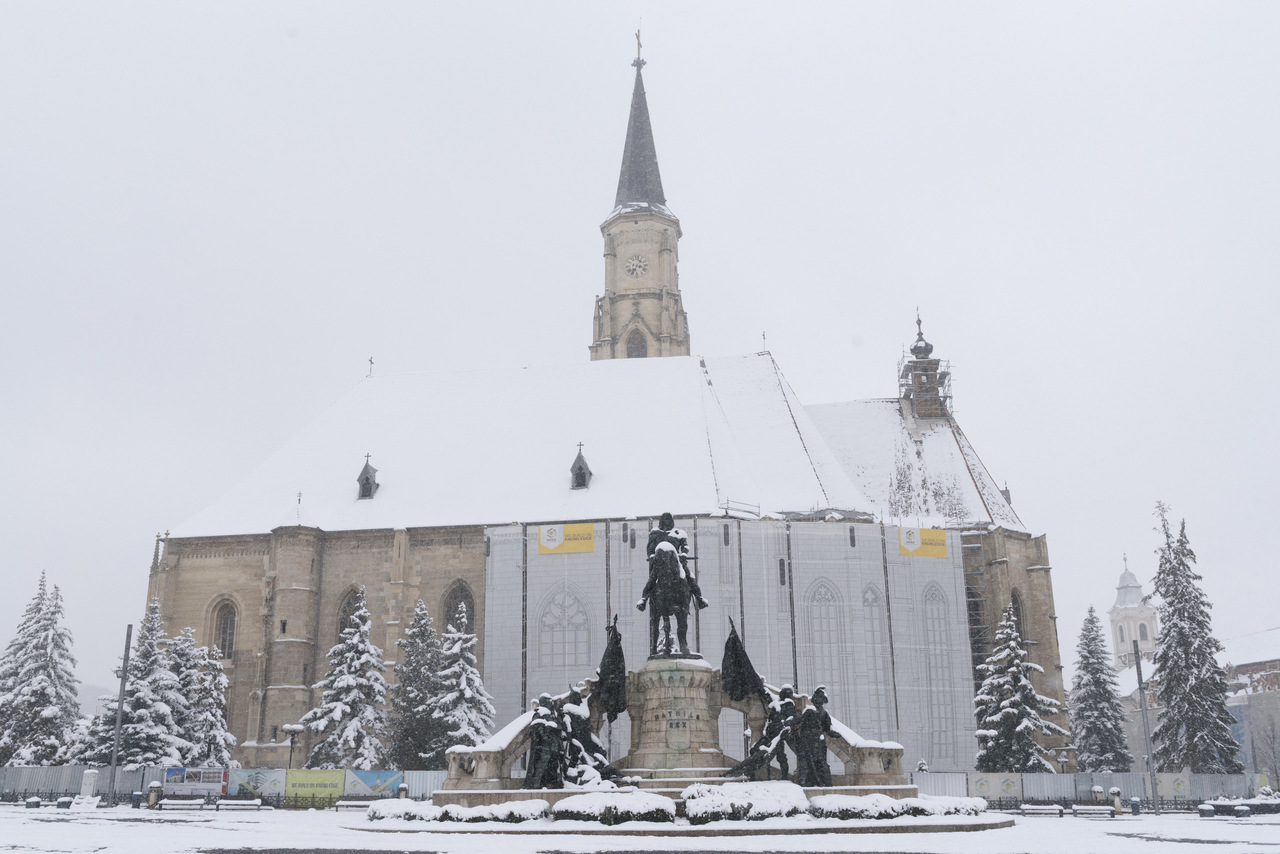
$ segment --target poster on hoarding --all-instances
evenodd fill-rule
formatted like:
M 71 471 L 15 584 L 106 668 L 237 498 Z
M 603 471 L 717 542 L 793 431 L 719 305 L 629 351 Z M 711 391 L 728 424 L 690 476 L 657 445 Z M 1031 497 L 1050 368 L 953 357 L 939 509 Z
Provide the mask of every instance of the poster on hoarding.
M 918 557 L 947 557 L 946 534 L 945 529 L 921 528 L 899 528 L 900 555 Z
M 285 791 L 286 773 L 284 769 L 229 769 L 228 774 L 227 791 L 229 795 L 251 795 L 258 797 L 283 795 Z
M 343 770 L 288 770 L 286 776 L 285 794 L 287 798 L 294 799 L 337 800 L 342 796 L 345 782 Z
M 538 527 L 538 555 L 550 554 L 589 553 L 594 551 L 594 523 L 582 523 L 581 524 L 543 525 Z
M 346 770 L 346 779 L 345 794 L 349 796 L 383 796 L 388 792 L 394 794 L 403 779 L 402 771 L 395 770 Z
M 222 795 L 226 793 L 226 770 L 219 768 L 169 768 L 164 770 L 163 790 L 166 795 L 195 796 Z

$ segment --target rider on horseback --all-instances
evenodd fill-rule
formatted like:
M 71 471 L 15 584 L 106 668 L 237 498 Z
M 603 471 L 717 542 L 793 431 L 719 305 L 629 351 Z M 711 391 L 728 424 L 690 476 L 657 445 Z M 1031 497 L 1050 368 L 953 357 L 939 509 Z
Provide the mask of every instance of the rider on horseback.
M 687 641 L 687 625 L 689 601 L 693 597 L 700 609 L 709 606 L 702 596 L 695 574 L 689 569 L 689 560 L 697 560 L 689 555 L 687 534 L 675 528 L 672 514 L 663 513 L 658 526 L 651 531 L 647 546 L 649 577 L 637 606 L 638 610 L 644 611 L 647 603 L 650 607 L 650 656 L 658 655 L 659 620 L 664 623 L 666 639 L 663 646 L 665 653 L 672 653 L 670 618 L 674 614 L 677 622 L 677 636 L 680 652 L 686 655 L 690 654 Z

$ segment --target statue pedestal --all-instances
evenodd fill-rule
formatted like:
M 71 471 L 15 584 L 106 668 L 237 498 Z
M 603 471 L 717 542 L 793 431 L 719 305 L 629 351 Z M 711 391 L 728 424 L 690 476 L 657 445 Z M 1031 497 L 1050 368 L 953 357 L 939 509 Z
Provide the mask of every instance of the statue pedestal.
M 614 764 L 618 769 L 724 769 L 736 764 L 722 754 L 719 744 L 720 673 L 702 658 L 655 658 L 647 661 L 642 670 L 628 674 L 628 713 L 631 724 L 631 749 L 628 755 Z

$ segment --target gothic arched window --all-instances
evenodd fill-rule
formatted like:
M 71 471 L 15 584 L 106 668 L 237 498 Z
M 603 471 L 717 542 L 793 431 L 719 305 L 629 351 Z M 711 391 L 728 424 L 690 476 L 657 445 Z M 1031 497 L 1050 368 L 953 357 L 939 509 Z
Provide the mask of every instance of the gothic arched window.
M 360 604 L 360 595 L 358 590 L 349 594 L 344 600 L 338 611 L 338 622 L 337 627 L 339 636 L 344 631 L 351 626 L 354 614 L 359 610 Z
M 1118 638 L 1121 644 L 1125 643 L 1125 636 L 1122 624 L 1121 626 L 1117 626 Z
M 948 676 L 951 671 L 948 638 L 948 606 L 944 595 L 937 586 L 931 585 L 924 593 L 925 665 L 926 680 L 929 700 L 928 720 L 932 758 L 951 758 L 950 728 L 948 724 Z
M 443 623 L 447 626 L 452 625 L 458 631 L 477 633 L 475 626 L 475 612 L 474 599 L 466 583 L 458 582 L 451 587 L 444 600 L 443 611 Z M 457 625 L 457 616 L 460 606 L 465 608 L 467 628 Z
M 1139 641 L 1145 641 L 1149 640 L 1148 630 L 1145 623 L 1139 623 Z
M 1019 635 L 1024 642 L 1029 640 L 1029 630 L 1024 621 L 1024 614 L 1021 596 L 1015 588 L 1011 595 L 1011 605 L 1017 628 Z
M 633 329 L 627 339 L 626 346 L 627 358 L 643 358 L 647 356 L 647 341 L 643 333 L 638 329 Z
M 823 580 L 813 588 L 808 598 L 809 634 L 808 638 L 813 670 L 814 684 L 839 685 L 843 683 L 842 651 L 844 630 L 844 622 L 840 599 L 836 591 Z
M 234 651 L 234 641 L 237 618 L 235 606 L 230 602 L 225 602 L 216 611 L 214 622 L 214 641 L 218 648 L 223 659 L 231 659 Z
M 562 587 L 547 602 L 538 621 L 539 633 L 539 663 L 541 667 L 582 666 L 589 664 L 589 619 L 587 611 L 577 596 L 566 587 Z
M 865 658 L 867 666 L 868 704 L 869 718 L 860 724 L 872 731 L 866 734 L 873 738 L 888 738 L 891 733 L 889 678 L 889 650 L 885 609 L 881 595 L 873 586 L 867 586 L 863 592 L 863 615 Z

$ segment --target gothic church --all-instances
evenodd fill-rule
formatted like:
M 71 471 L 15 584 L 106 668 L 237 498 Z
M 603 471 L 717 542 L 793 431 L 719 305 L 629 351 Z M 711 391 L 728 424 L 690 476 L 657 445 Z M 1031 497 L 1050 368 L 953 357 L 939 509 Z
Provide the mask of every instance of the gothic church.
M 807 692 L 825 684 L 833 713 L 869 739 L 897 741 L 936 771 L 972 768 L 974 664 L 987 654 L 1001 610 L 1013 602 L 1033 661 L 1045 668 L 1039 691 L 1064 699 L 1047 544 L 1023 523 L 950 412 L 950 371 L 919 330 L 910 355 L 897 366 L 895 396 L 814 406 L 799 401 L 771 353 L 703 359 L 694 353 L 677 276 L 681 225 L 664 197 L 642 76 L 638 58 L 616 203 L 602 225 L 605 291 L 595 302 L 589 360 L 570 366 L 368 377 L 227 495 L 156 543 L 147 595 L 158 597 L 170 633 L 192 625 L 200 641 L 220 646 L 230 680 L 229 721 L 246 767 L 285 767 L 291 754 L 285 732 L 319 699 L 314 689 L 358 589 L 365 587 L 377 642 L 390 665 L 419 598 L 441 627 L 463 602 L 479 635 L 482 672 L 504 723 L 544 691 L 559 692 L 593 671 L 603 650 L 606 624 L 617 615 L 632 667 L 647 655 L 647 618 L 633 608 L 647 575 L 644 540 L 660 513 L 670 511 L 689 534 L 703 593 L 711 603 L 690 628 L 698 649 L 717 667 L 731 618 L 765 678 Z M 664 424 L 661 444 L 649 419 L 632 417 L 640 391 L 661 386 L 682 416 Z M 724 711 L 720 743 L 741 750 L 739 713 Z M 624 716 L 608 735 L 617 756 L 630 741 Z M 549 406 L 543 390 L 553 386 L 576 390 Z

